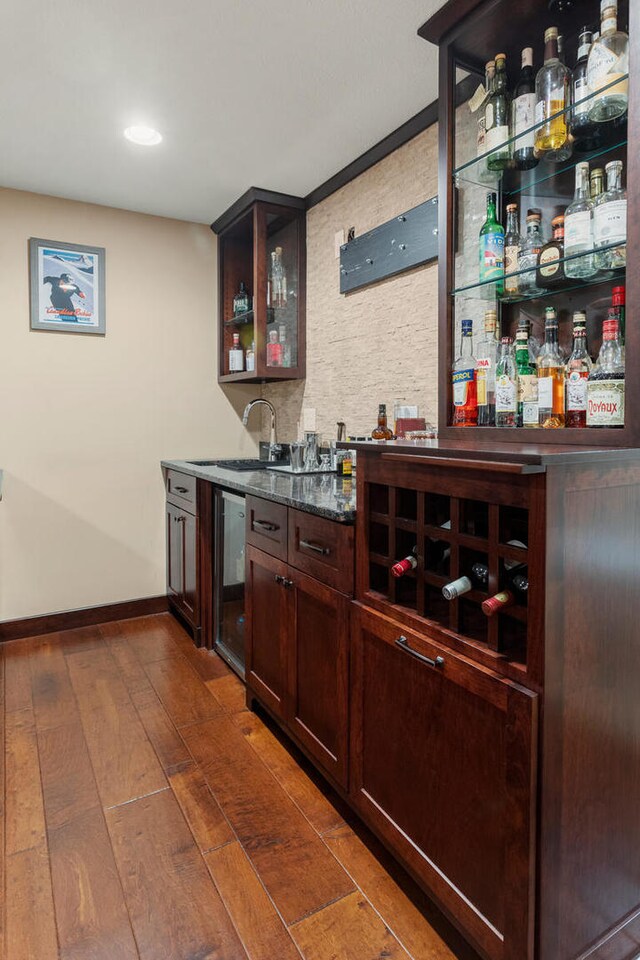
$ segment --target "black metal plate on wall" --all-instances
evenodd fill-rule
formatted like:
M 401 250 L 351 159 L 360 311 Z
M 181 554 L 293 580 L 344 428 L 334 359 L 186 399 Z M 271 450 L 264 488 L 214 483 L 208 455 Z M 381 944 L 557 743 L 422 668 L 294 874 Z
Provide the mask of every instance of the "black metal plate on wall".
M 347 293 L 369 284 L 395 275 L 438 258 L 438 198 L 434 197 L 406 212 L 341 246 L 340 251 L 340 293 Z

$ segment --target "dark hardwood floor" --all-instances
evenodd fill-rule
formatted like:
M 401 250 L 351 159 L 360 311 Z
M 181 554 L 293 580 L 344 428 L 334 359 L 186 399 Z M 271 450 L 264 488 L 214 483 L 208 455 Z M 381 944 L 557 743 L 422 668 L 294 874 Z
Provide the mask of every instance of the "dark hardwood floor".
M 245 709 L 244 687 L 217 656 L 197 649 L 169 613 L 6 643 L 0 649 L 0 901 L 4 904 L 0 928 L 0 956 L 7 960 L 180 960 L 406 960 L 474 960 L 474 955 L 441 916 L 297 753 L 265 720 Z

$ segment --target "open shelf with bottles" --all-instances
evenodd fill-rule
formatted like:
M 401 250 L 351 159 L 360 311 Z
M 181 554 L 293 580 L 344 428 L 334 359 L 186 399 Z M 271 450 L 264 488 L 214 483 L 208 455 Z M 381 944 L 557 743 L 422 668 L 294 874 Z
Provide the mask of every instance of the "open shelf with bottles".
M 493 441 L 616 446 L 640 446 L 640 336 L 634 318 L 640 290 L 640 277 L 626 269 L 626 250 L 631 258 L 640 240 L 640 159 L 627 146 L 640 126 L 640 92 L 636 73 L 640 59 L 640 9 L 626 0 L 618 2 L 617 29 L 629 38 L 623 55 L 611 65 L 609 78 L 583 84 L 579 95 L 571 94 L 579 60 L 586 72 L 590 48 L 584 36 L 600 28 L 600 0 L 548 10 L 546 3 L 477 0 L 444 36 L 424 35 L 440 44 L 440 277 L 439 436 Z M 486 312 L 496 311 L 497 338 L 515 338 L 519 325 L 528 322 L 535 344 L 544 340 L 545 307 L 553 307 L 558 315 L 560 354 L 565 365 L 571 352 L 574 312 L 585 311 L 588 354 L 594 363 L 599 353 L 609 309 L 620 303 L 622 286 L 626 302 L 622 315 L 624 339 L 624 425 L 549 429 L 529 427 L 459 426 L 454 423 L 453 364 L 461 349 L 462 320 L 472 320 L 474 349 L 483 336 Z M 599 199 L 600 223 L 596 232 L 591 224 L 591 242 L 547 251 L 557 283 L 532 283 L 532 261 L 510 263 L 500 272 L 500 253 L 495 259 L 489 243 L 481 247 L 480 232 L 487 218 L 487 193 L 496 195 L 496 222 L 507 232 L 507 206 L 518 205 L 514 217 L 521 237 L 525 235 L 528 212 L 540 214 L 543 242 L 529 244 L 535 260 L 541 246 L 553 240 L 551 222 L 574 203 L 576 178 L 584 175 L 580 163 L 589 165 L 589 173 L 622 164 L 622 188 L 627 195 L 626 237 L 614 234 L 609 241 L 601 226 L 607 176 Z M 534 105 L 541 100 L 534 81 L 555 41 L 548 29 L 555 26 L 564 39 L 564 63 L 574 75 L 565 79 L 565 100 L 545 114 L 526 113 L 534 118 L 516 129 L 509 101 L 505 114 L 508 134 L 482 144 L 477 118 L 486 114 L 479 95 L 459 102 L 460 69 L 469 75 L 464 84 L 465 96 L 485 82 L 485 66 L 500 51 L 506 53 L 506 87 L 510 97 L 523 76 L 520 70 L 522 48 L 533 48 L 532 84 L 518 88 L 529 91 Z M 541 135 L 563 128 L 565 139 L 554 160 L 540 155 Z M 599 110 L 616 97 L 618 115 L 605 121 L 589 119 L 588 129 L 574 124 Z M 513 157 L 525 147 L 531 148 L 527 162 L 519 155 L 521 170 Z M 598 190 L 597 172 L 587 191 Z M 509 269 L 507 290 L 503 270 Z
M 219 286 L 219 382 L 258 382 L 304 378 L 305 369 L 305 201 L 300 198 L 252 188 L 211 226 L 218 237 Z M 246 288 L 248 303 L 239 295 L 241 283 Z
M 462 496 L 442 492 L 436 482 L 430 490 L 368 481 L 364 486 L 364 509 L 368 564 L 359 599 L 384 612 L 453 645 L 488 665 L 518 678 L 527 672 L 527 650 L 541 639 L 530 635 L 528 611 L 530 592 L 538 604 L 543 565 L 541 556 L 530 557 L 528 544 L 535 541 L 536 508 L 532 484 L 522 483 L 515 488 L 512 502 L 502 489 L 497 491 L 495 500 L 476 499 L 468 488 Z M 511 591 L 495 611 L 484 612 L 483 603 L 503 591 Z M 393 566 L 404 559 L 413 558 L 400 576 L 394 574 Z M 447 600 L 442 590 L 452 584 L 459 594 Z

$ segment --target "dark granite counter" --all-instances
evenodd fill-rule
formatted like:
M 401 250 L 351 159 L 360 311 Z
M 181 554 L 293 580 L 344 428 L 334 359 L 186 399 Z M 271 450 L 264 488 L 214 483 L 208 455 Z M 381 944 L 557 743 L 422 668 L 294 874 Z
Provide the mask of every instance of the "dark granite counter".
M 268 469 L 242 472 L 225 469 L 219 466 L 205 466 L 182 460 L 162 460 L 162 467 L 179 471 L 210 482 L 226 489 L 267 499 L 336 521 L 350 523 L 355 522 L 356 499 L 355 479 L 339 477 L 332 473 L 295 476 Z

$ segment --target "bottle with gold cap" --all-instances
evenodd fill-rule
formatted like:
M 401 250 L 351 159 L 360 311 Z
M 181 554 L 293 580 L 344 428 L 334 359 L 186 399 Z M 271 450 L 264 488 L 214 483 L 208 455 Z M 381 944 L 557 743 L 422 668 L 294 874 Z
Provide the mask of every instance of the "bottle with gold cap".
M 545 33 L 545 45 L 544 64 L 536 76 L 536 116 L 535 151 L 538 158 L 553 161 L 562 161 L 571 157 L 572 145 L 569 135 L 569 115 L 566 111 L 570 104 L 571 73 L 558 56 L 558 27 L 549 27 Z
M 485 148 L 488 154 L 487 162 L 489 170 L 499 172 L 509 166 L 511 160 L 510 131 L 510 112 L 506 66 L 506 55 L 501 53 L 496 55 L 495 62 L 496 66 L 493 87 L 491 94 L 485 108 Z

